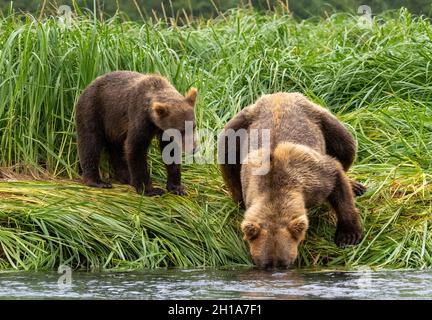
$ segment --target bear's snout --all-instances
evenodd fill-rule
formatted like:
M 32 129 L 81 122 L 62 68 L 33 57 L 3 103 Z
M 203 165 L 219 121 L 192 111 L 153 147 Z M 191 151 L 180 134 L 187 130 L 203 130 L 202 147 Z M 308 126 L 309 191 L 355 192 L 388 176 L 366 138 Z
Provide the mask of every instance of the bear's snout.
M 263 269 L 267 270 L 272 269 L 286 269 L 291 265 L 293 261 L 291 259 L 287 259 L 279 258 L 280 259 L 261 260 L 261 261 L 257 259 L 258 260 L 253 259 L 254 263 L 259 269 Z

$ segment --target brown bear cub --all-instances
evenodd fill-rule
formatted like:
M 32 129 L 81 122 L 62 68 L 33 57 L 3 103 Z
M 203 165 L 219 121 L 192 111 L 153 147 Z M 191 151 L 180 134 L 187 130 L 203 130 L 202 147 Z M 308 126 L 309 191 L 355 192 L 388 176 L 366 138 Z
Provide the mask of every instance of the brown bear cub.
M 102 181 L 99 172 L 99 165 L 102 149 L 107 148 L 115 173 L 115 177 L 119 182 L 132 185 L 140 195 L 144 191 L 145 195 L 151 196 L 164 194 L 164 190 L 153 187 L 148 171 L 147 158 L 148 149 L 154 136 L 158 137 L 161 150 L 170 142 L 162 139 L 163 131 L 169 129 L 176 129 L 180 131 L 185 139 L 185 122 L 190 121 L 195 128 L 194 108 L 197 96 L 197 90 L 193 87 L 184 97 L 166 79 L 158 75 L 145 75 L 140 73 L 127 71 L 118 71 L 106 74 L 93 81 L 85 90 L 80 97 L 76 107 L 76 113 L 78 144 L 80 162 L 83 173 L 83 181 L 89 186 L 104 188 L 111 188 L 111 184 Z M 167 190 L 173 193 L 181 195 L 186 194 L 181 183 L 181 169 L 178 163 L 166 164 L 167 176 Z M 188 139 L 194 139 L 189 134 Z
M 347 178 L 346 173 L 356 157 L 356 143 L 349 131 L 331 113 L 315 104 L 299 93 L 277 93 L 263 96 L 254 104 L 244 109 L 225 125 L 225 134 L 221 135 L 219 159 L 224 180 L 234 200 L 244 204 L 246 211 L 241 227 L 245 238 L 248 242 L 252 259 L 257 266 L 266 268 L 275 267 L 287 267 L 296 260 L 298 245 L 303 240 L 308 227 L 307 209 L 328 200 L 336 212 L 337 224 L 335 243 L 340 246 L 355 245 L 362 240 L 362 229 L 359 215 L 354 203 L 354 194 L 361 195 L 367 190 L 364 186 Z M 270 129 L 270 144 L 266 148 L 261 141 L 256 149 L 245 152 L 244 160 L 240 164 L 240 149 L 249 147 L 237 139 L 230 142 L 226 129 L 245 129 L 249 137 L 252 130 Z M 268 166 L 267 174 L 257 175 L 255 168 Z M 232 150 L 236 155 L 236 160 L 228 164 L 228 154 Z M 268 157 L 263 156 L 267 151 Z

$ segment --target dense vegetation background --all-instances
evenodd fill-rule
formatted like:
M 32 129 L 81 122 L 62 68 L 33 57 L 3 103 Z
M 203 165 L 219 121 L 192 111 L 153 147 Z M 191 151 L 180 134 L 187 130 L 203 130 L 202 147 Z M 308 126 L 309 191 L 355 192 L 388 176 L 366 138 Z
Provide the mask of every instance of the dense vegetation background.
M 17 13 L 0 17 L 0 269 L 51 269 L 63 264 L 90 269 L 98 268 L 133 269 L 163 266 L 222 266 L 251 263 L 239 227 L 243 212 L 230 200 L 216 164 L 185 166 L 182 174 L 188 193 L 186 197 L 168 195 L 158 198 L 140 197 L 130 187 L 117 185 L 111 190 L 88 188 L 79 183 L 79 164 L 77 155 L 74 105 L 83 89 L 96 77 L 109 71 L 121 69 L 160 73 L 169 78 L 181 93 L 194 85 L 200 90 L 196 113 L 198 128 L 216 132 L 237 112 L 264 94 L 279 91 L 300 91 L 338 116 L 354 134 L 358 142 L 358 160 L 348 175 L 368 185 L 368 192 L 357 201 L 365 232 L 365 239 L 358 246 L 341 249 L 334 245 L 335 217 L 327 205 L 311 210 L 310 227 L 296 263 L 298 267 L 322 267 L 431 268 L 432 263 L 432 27 L 429 19 L 401 10 L 377 16 L 370 24 L 361 23 L 356 15 L 341 13 L 298 21 L 288 11 L 262 12 L 235 9 L 226 15 L 210 20 L 198 19 L 180 26 L 163 20 L 95 19 L 90 12 L 76 13 L 69 22 L 53 17 L 37 19 Z M 161 187 L 165 184 L 165 170 L 154 147 L 150 155 L 155 184 Z
M 378 14 L 385 10 L 394 9 L 398 9 L 404 7 L 408 8 L 411 13 L 429 15 L 432 13 L 432 4 L 430 0 L 304 0 L 300 1 L 294 0 L 215 0 L 211 1 L 205 0 L 165 0 L 161 1 L 153 0 L 130 0 L 126 1 L 110 0 L 77 0 L 74 2 L 82 8 L 88 8 L 93 10 L 95 3 L 97 8 L 111 16 L 119 9 L 124 12 L 132 19 L 141 19 L 140 12 L 147 16 L 153 14 L 153 10 L 159 16 L 174 17 L 185 14 L 192 16 L 200 16 L 207 17 L 214 16 L 231 8 L 239 7 L 252 6 L 259 10 L 273 10 L 280 6 L 287 8 L 296 16 L 300 18 L 306 18 L 314 16 L 320 16 L 333 13 L 336 11 L 344 11 L 352 13 L 356 13 L 359 5 L 367 5 L 371 7 L 373 14 Z M 68 5 L 72 6 L 73 0 L 16 0 L 12 2 L 15 9 L 35 13 L 42 8 L 47 12 L 53 11 L 61 5 Z M 5 10 L 12 1 L 2 1 L 0 4 L 0 9 Z

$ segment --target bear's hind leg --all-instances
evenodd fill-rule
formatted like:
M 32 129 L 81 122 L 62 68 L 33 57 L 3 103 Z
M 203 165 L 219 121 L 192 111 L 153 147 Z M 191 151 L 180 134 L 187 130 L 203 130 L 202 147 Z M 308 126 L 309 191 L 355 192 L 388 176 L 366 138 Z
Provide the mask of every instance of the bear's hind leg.
M 339 167 L 336 172 L 336 179 L 334 188 L 328 199 L 330 203 L 335 210 L 337 217 L 337 227 L 335 237 L 335 243 L 341 247 L 358 244 L 363 239 L 363 234 L 359 215 L 354 203 L 354 195 L 351 184 L 346 176 L 344 171 Z
M 345 172 L 352 166 L 356 156 L 356 142 L 354 138 L 347 128 L 334 116 L 328 112 L 320 110 L 320 118 L 322 131 L 324 135 L 326 146 L 326 152 L 337 159 L 342 165 Z M 366 192 L 367 187 L 360 183 L 353 180 L 352 179 L 351 184 L 355 196 L 360 196 Z M 322 107 L 317 106 L 317 109 Z
M 238 113 L 225 125 L 223 133 L 219 136 L 218 145 L 218 161 L 222 176 L 227 187 L 234 201 L 240 204 L 241 207 L 245 207 L 242 191 L 241 176 L 241 148 L 240 139 L 236 139 L 236 135 L 241 128 L 246 130 L 249 126 L 254 116 L 255 105 L 252 105 L 245 108 Z M 236 156 L 233 162 L 230 158 L 234 155 Z M 232 138 L 232 137 L 234 137 L 234 143 Z
M 356 143 L 352 135 L 337 118 L 329 113 L 325 112 L 321 112 L 321 125 L 322 131 L 324 135 L 326 145 L 327 153 L 332 156 L 339 160 L 343 167 L 344 171 L 348 171 L 355 159 L 356 155 Z
M 104 146 L 104 139 L 98 133 L 94 132 L 89 134 L 78 134 L 78 145 L 80 161 L 81 166 L 83 174 L 83 179 L 85 184 L 92 187 L 103 188 L 110 188 L 112 187 L 110 183 L 106 183 L 101 180 L 99 172 L 99 166 L 101 153 Z
M 109 143 L 109 152 L 111 163 L 114 169 L 115 175 L 115 179 L 122 184 L 130 184 L 130 178 L 129 171 L 126 160 L 123 145 L 121 144 Z

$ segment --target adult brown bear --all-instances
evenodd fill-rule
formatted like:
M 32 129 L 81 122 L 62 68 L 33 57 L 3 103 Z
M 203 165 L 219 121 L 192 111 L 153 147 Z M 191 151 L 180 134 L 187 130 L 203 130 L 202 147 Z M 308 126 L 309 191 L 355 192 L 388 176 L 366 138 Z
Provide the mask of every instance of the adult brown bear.
M 354 203 L 354 194 L 361 195 L 366 189 L 362 184 L 353 181 L 349 181 L 345 173 L 353 163 L 356 155 L 356 143 L 349 131 L 332 115 L 325 109 L 313 103 L 300 93 L 277 93 L 263 96 L 254 104 L 244 109 L 228 122 L 219 142 L 219 161 L 224 180 L 234 200 L 244 204 L 246 211 L 241 227 L 245 238 L 248 242 L 252 258 L 255 264 L 261 267 L 286 267 L 296 259 L 298 245 L 304 238 L 308 227 L 307 208 L 328 200 L 337 213 L 336 245 L 342 246 L 358 244 L 362 238 L 362 229 L 359 216 Z M 234 134 L 243 128 L 250 137 L 253 130 L 257 131 L 270 130 L 270 145 L 265 146 L 262 138 L 257 148 L 252 150 Z M 268 167 L 267 174 L 256 174 L 257 167 Z M 229 164 L 229 154 L 235 154 L 235 161 Z M 240 154 L 247 148 L 244 159 L 240 159 Z
M 149 196 L 160 195 L 165 192 L 161 188 L 153 188 L 148 170 L 147 159 L 148 149 L 154 136 L 158 137 L 161 150 L 170 142 L 162 140 L 163 130 L 176 129 L 182 133 L 184 139 L 192 140 L 193 147 L 195 142 L 193 134 L 185 137 L 185 124 L 187 120 L 195 127 L 194 107 L 196 102 L 197 90 L 193 87 L 184 97 L 166 79 L 158 75 L 147 75 L 135 72 L 125 71 L 117 71 L 109 73 L 94 80 L 85 90 L 80 97 L 76 107 L 76 116 L 79 154 L 84 182 L 90 186 L 104 188 L 111 188 L 111 184 L 102 181 L 99 172 L 99 165 L 101 153 L 104 148 L 108 150 L 111 162 L 115 170 L 116 178 L 119 182 L 132 185 L 139 194 L 143 192 Z M 179 163 L 166 164 L 167 174 L 167 190 L 176 194 L 185 194 L 181 181 L 181 169 Z

